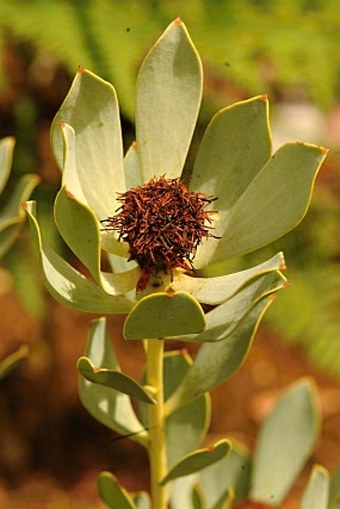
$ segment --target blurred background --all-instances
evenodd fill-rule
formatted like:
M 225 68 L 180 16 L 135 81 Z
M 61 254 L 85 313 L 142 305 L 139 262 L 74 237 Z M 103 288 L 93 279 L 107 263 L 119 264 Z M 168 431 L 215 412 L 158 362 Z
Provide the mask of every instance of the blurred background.
M 340 3 L 335 0 L 131 0 L 0 0 L 0 139 L 11 134 L 17 139 L 12 174 L 1 199 L 0 210 L 18 179 L 25 173 L 38 173 L 42 181 L 32 195 L 39 203 L 39 212 L 47 238 L 64 256 L 72 257 L 56 234 L 52 219 L 53 200 L 60 182 L 60 175 L 49 149 L 49 126 L 68 90 L 78 65 L 82 65 L 114 84 L 120 101 L 125 147 L 134 139 L 134 93 L 136 74 L 146 51 L 175 17 L 182 17 L 202 58 L 205 76 L 203 104 L 188 161 L 189 167 L 208 121 L 217 110 L 236 101 L 260 94 L 269 94 L 274 147 L 291 140 L 301 140 L 330 147 L 331 151 L 318 177 L 311 207 L 306 218 L 296 230 L 274 244 L 242 259 L 230 260 L 230 271 L 239 270 L 264 260 L 279 250 L 285 251 L 291 287 L 280 294 L 261 327 L 248 360 L 239 373 L 213 394 L 212 434 L 228 433 L 252 447 L 259 423 L 278 392 L 298 376 L 311 375 L 317 379 L 324 418 L 322 435 L 311 463 L 318 462 L 333 470 L 340 461 L 340 170 Z M 125 439 L 120 439 L 99 425 L 81 408 L 77 395 L 76 359 L 83 353 L 90 316 L 66 309 L 53 301 L 44 288 L 27 225 L 0 263 L 0 360 L 24 344 L 29 346 L 28 357 L 0 383 L 0 507 L 14 509 L 95 509 L 103 507 L 96 494 L 95 476 L 102 469 L 112 470 L 128 489 L 147 489 L 147 461 L 142 451 Z M 142 349 L 123 341 L 120 334 L 122 317 L 109 318 L 110 330 L 124 369 L 137 377 L 143 362 Z M 295 508 L 300 485 L 283 507 Z

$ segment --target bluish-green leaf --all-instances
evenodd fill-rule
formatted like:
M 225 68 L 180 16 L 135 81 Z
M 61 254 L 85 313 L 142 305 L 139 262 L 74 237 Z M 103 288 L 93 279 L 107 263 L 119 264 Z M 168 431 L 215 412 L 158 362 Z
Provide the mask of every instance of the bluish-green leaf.
M 271 302 L 269 299 L 263 299 L 255 305 L 255 306 L 240 324 L 233 333 L 222 341 L 215 343 L 204 343 L 200 348 L 193 364 L 189 369 L 182 383 L 173 394 L 166 403 L 166 411 L 169 415 L 178 408 L 200 396 L 205 392 L 217 386 L 228 378 L 237 370 L 244 360 L 246 356 L 257 328 L 258 323 Z
M 80 376 L 79 385 L 79 394 L 83 405 L 94 418 L 111 429 L 125 435 L 129 435 L 134 440 L 145 446 L 147 433 L 143 426 L 136 416 L 129 397 L 125 394 L 114 391 L 109 387 L 90 382 Z M 92 363 L 100 368 L 108 369 L 117 371 L 120 369 L 110 340 L 106 328 L 106 322 L 104 317 L 91 323 L 89 329 L 88 340 L 85 355 L 90 359 Z
M 190 295 L 185 292 L 158 292 L 144 297 L 137 303 L 128 316 L 125 322 L 123 333 L 125 338 L 130 340 L 143 339 L 161 338 L 200 332 L 205 328 L 205 320 L 203 310 L 197 301 Z
M 166 420 L 166 432 L 168 463 L 168 468 L 170 468 L 182 458 L 193 450 L 199 447 L 208 429 L 210 422 L 211 407 L 209 394 L 207 393 L 170 415 Z M 182 351 L 180 352 L 173 351 L 166 354 L 164 361 L 164 384 L 165 400 L 169 397 L 180 384 L 190 366 L 192 361 L 188 354 Z
M 100 280 L 100 238 L 99 223 L 92 210 L 78 199 L 64 186 L 59 192 L 56 198 L 54 206 L 54 212 L 56 224 L 61 235 L 66 243 L 74 253 L 88 269 L 98 283 Z
M 109 472 L 104 471 L 98 475 L 97 480 L 97 484 L 99 493 L 103 500 L 107 505 L 109 509 L 138 509 L 129 493 L 120 485 L 114 475 Z
M 198 474 L 192 474 L 187 476 L 178 478 L 174 480 L 170 487 L 171 491 L 170 494 L 171 509 L 194 509 L 193 504 L 192 495 L 194 488 L 198 481 Z
M 136 381 L 127 375 L 119 371 L 105 368 L 100 369 L 95 367 L 91 361 L 91 360 L 83 356 L 77 361 L 77 367 L 81 375 L 89 381 L 115 390 L 121 392 L 146 403 L 152 404 L 156 402 L 153 397 Z
M 219 211 L 225 212 L 233 206 L 270 157 L 271 153 L 271 139 L 268 116 L 268 100 L 266 96 L 258 96 L 247 100 L 238 102 L 219 111 L 210 121 L 200 145 L 190 182 L 190 189 L 218 197 L 216 204 Z
M 268 260 L 256 266 L 236 273 L 215 277 L 195 277 L 189 276 L 180 271 L 174 271 L 174 280 L 171 286 L 177 291 L 182 290 L 191 294 L 201 303 L 212 305 L 217 305 L 231 298 L 245 286 L 257 278 L 271 271 L 283 270 L 285 267 L 284 255 L 280 252 Z
M 59 192 L 55 201 L 54 211 L 55 215 L 56 223 L 61 234 L 66 243 L 89 270 L 93 277 L 106 293 L 113 295 L 123 295 L 136 287 L 139 275 L 139 269 L 133 268 L 126 272 L 121 274 L 105 273 L 100 270 L 101 250 L 101 241 L 99 223 L 92 210 L 84 203 L 68 192 L 65 186 Z
M 340 509 L 340 467 L 338 466 L 333 472 L 331 478 L 330 486 L 329 505 L 328 509 Z
M 232 448 L 228 455 L 219 462 L 203 470 L 199 475 L 200 483 L 203 489 L 207 502 L 208 509 L 216 509 L 220 506 L 221 500 L 229 501 L 231 491 L 234 495 L 236 500 L 243 500 L 248 496 L 250 479 L 251 463 L 249 456 L 244 447 L 232 440 Z
M 67 181 L 63 182 L 73 193 L 72 178 L 78 179 L 84 197 L 99 219 L 103 219 L 112 214 L 116 208 L 117 192 L 125 192 L 122 140 L 118 103 L 115 90 L 110 84 L 84 68 L 79 68 L 68 94 L 53 121 L 51 129 L 51 140 L 52 148 L 58 164 L 61 169 L 64 165 L 65 149 L 60 124 L 64 123 L 68 124 L 74 129 L 75 135 L 74 171 L 68 174 Z M 73 177 L 76 171 L 78 176 Z
M 211 447 L 198 450 L 186 456 L 173 467 L 161 481 L 160 484 L 163 485 L 177 478 L 198 472 L 203 469 L 219 461 L 227 455 L 230 449 L 230 442 L 224 439 L 219 441 Z
M 179 177 L 181 173 L 195 126 L 202 95 L 202 68 L 199 56 L 191 41 L 187 31 L 181 20 L 177 19 L 172 22 L 149 52 L 140 69 L 136 87 L 136 128 L 137 148 L 140 156 L 143 178 L 146 182 L 156 175 L 164 175 L 168 178 Z
M 150 498 L 149 494 L 145 492 L 139 492 L 133 495 L 133 500 L 135 504 L 137 509 L 151 509 L 151 505 Z
M 35 202 L 26 202 L 25 208 L 28 215 L 35 243 L 39 256 L 47 288 L 54 298 L 58 301 L 67 306 L 78 310 L 95 313 L 126 313 L 133 307 L 133 303 L 121 295 L 115 296 L 110 296 L 97 285 L 77 271 L 73 268 L 48 245 L 41 236 L 39 225 L 36 216 L 36 206 Z
M 329 487 L 329 475 L 326 469 L 319 465 L 315 465 L 313 469 L 306 488 L 303 494 L 302 499 L 301 505 L 300 509 L 328 509 Z
M 285 278 L 278 272 L 272 271 L 259 276 L 242 289 L 231 298 L 213 309 L 206 314 L 206 328 L 199 334 L 186 336 L 186 341 L 209 342 L 218 342 L 223 340 L 233 332 L 258 301 L 274 293 L 283 288 L 286 284 Z
M 215 504 L 210 508 L 208 509 L 231 509 L 234 499 L 234 495 L 232 490 L 230 489 L 225 489 Z
M 279 505 L 291 488 L 313 449 L 319 431 L 320 417 L 316 404 L 314 383 L 308 379 L 303 379 L 296 382 L 286 390 L 262 425 L 257 441 L 254 454 L 250 494 L 250 498 L 272 505 Z
M 129 148 L 125 156 L 124 161 L 124 166 L 126 185 L 126 189 L 131 189 L 143 185 L 142 171 L 140 165 L 140 159 L 138 155 L 138 150 L 137 143 L 133 142 Z
M 0 257 L 2 257 L 9 249 L 17 237 L 20 229 L 25 218 L 25 214 L 21 204 L 27 200 L 40 180 L 38 176 L 33 174 L 26 174 L 17 181 L 8 200 L 4 207 L 2 207 L 0 217 Z
M 327 153 L 322 147 L 300 143 L 288 143 L 280 148 L 253 179 L 230 210 L 224 211 L 220 210 L 221 217 L 216 224 L 215 234 L 222 239 L 210 239 L 204 245 L 204 250 L 200 249 L 195 260 L 198 268 L 220 262 L 229 258 L 253 251 L 270 243 L 287 233 L 301 221 L 307 211 L 316 175 Z
M 193 509 L 206 509 L 206 506 L 203 493 L 202 492 L 200 485 L 196 484 L 193 488 L 192 495 L 192 501 Z
M 11 170 L 13 156 L 13 152 L 15 144 L 15 139 L 12 137 L 4 137 L 0 142 L 0 194 L 1 194 L 6 184 L 10 174 Z

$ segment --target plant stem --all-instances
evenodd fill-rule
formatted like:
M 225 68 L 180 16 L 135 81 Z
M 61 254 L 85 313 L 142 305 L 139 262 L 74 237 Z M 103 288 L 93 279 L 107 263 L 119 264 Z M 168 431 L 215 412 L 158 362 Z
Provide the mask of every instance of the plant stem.
M 147 341 L 147 383 L 156 389 L 155 399 L 157 404 L 152 405 L 148 405 L 149 427 L 149 450 L 151 482 L 152 509 L 166 509 L 168 495 L 166 487 L 159 485 L 159 481 L 166 475 L 167 468 L 166 461 L 166 442 L 165 435 L 164 404 L 163 373 L 163 356 L 164 340 L 153 339 Z

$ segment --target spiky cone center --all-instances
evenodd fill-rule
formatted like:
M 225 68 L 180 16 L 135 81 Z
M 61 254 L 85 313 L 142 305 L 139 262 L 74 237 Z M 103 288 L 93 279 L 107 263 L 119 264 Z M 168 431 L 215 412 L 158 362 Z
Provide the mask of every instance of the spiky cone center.
M 136 260 L 144 274 L 152 274 L 162 271 L 166 273 L 176 267 L 193 268 L 193 261 L 198 247 L 204 238 L 212 236 L 211 231 L 213 227 L 211 213 L 206 208 L 216 198 L 197 192 L 189 191 L 186 185 L 179 178 L 173 179 L 167 179 L 163 177 L 155 177 L 143 186 L 133 188 L 118 196 L 118 200 L 121 204 L 115 215 L 104 220 L 107 228 L 114 230 L 118 233 L 119 240 L 126 241 L 129 245 L 129 260 Z

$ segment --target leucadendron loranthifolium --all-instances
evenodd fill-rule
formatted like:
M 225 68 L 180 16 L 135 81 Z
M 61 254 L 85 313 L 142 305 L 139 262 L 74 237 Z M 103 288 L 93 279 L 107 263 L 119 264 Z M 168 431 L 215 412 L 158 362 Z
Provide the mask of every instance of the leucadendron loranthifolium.
M 268 297 L 285 284 L 280 271 L 285 265 L 281 253 L 259 265 L 242 272 L 214 277 L 205 277 L 212 266 L 267 245 L 296 226 L 306 213 L 316 175 L 327 150 L 311 144 L 296 142 L 285 144 L 272 156 L 267 96 L 259 96 L 228 106 L 217 113 L 209 123 L 197 154 L 190 179 L 181 181 L 181 176 L 197 118 L 202 96 L 202 64 L 183 23 L 177 18 L 166 30 L 148 53 L 139 71 L 136 88 L 136 140 L 124 156 L 118 102 L 114 87 L 84 68 L 79 68 L 70 90 L 52 124 L 51 133 L 52 149 L 62 173 L 62 184 L 54 205 L 55 221 L 62 237 L 90 274 L 87 278 L 57 254 L 42 238 L 34 202 L 27 202 L 26 207 L 39 251 L 47 287 L 57 300 L 73 308 L 94 313 L 127 313 L 124 334 L 127 339 L 185 336 L 187 340 L 206 342 L 221 341 L 235 331 L 247 317 L 256 323 L 269 303 Z M 107 262 L 103 270 L 102 253 L 107 253 Z M 201 304 L 208 305 L 209 312 L 204 313 Z

